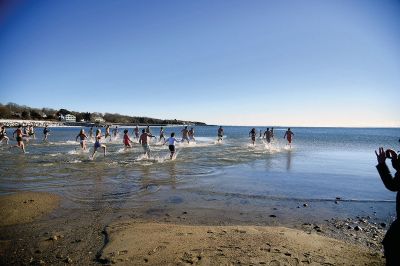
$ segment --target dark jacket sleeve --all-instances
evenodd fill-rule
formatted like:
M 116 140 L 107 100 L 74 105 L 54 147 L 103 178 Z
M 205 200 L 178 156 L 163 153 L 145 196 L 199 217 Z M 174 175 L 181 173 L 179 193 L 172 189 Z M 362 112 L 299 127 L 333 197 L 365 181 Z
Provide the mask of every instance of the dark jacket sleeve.
M 376 167 L 384 184 L 387 189 L 391 191 L 396 192 L 400 190 L 400 177 L 398 171 L 396 174 L 394 178 L 392 176 L 385 162 L 382 164 L 378 164 Z

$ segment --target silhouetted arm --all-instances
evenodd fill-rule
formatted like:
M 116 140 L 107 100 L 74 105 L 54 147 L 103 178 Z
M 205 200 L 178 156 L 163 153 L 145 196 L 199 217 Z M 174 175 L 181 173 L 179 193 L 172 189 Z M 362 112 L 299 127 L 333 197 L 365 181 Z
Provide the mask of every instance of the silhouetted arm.
M 398 173 L 396 173 L 395 177 L 392 176 L 388 167 L 386 164 L 387 163 L 379 163 L 376 167 L 383 182 L 386 188 L 391 191 L 395 192 L 400 190 L 400 177 Z

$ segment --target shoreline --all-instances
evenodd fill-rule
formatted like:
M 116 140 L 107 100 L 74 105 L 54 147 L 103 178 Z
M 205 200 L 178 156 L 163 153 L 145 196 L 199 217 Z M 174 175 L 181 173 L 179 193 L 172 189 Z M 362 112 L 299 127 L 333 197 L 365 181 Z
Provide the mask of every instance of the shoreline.
M 309 223 L 300 221 L 291 227 L 278 222 L 239 221 L 228 217 L 219 211 L 193 210 L 182 207 L 157 211 L 145 206 L 140 209 L 128 209 L 120 210 L 101 205 L 88 210 L 81 208 L 68 208 L 61 199 L 60 207 L 24 224 L 0 226 L 1 243 L 0 262 L 7 264 L 13 263 L 22 264 L 37 263 L 61 264 L 65 263 L 98 265 L 106 263 L 132 264 L 132 262 L 144 263 L 146 258 L 150 264 L 161 264 L 165 262 L 173 264 L 190 263 L 207 265 L 207 261 L 219 259 L 221 263 L 256 263 L 278 261 L 282 263 L 299 262 L 306 264 L 320 261 L 326 263 L 340 264 L 341 260 L 335 261 L 334 258 L 342 253 L 330 253 L 329 248 L 334 242 L 342 246 L 344 250 L 351 250 L 359 253 L 362 258 L 351 262 L 361 266 L 372 259 L 374 265 L 383 264 L 384 259 L 380 242 L 386 231 L 369 222 L 368 216 L 351 219 L 334 219 L 316 224 L 311 221 Z M 327 250 L 320 254 L 311 247 L 309 251 L 302 250 L 300 244 L 293 247 L 291 243 L 297 238 L 282 239 L 275 243 L 273 239 L 279 238 L 282 230 L 284 234 L 301 235 L 305 243 L 322 241 Z M 144 241 L 131 243 L 135 239 L 125 239 L 125 236 L 132 236 L 132 232 L 140 233 Z M 153 242 L 155 232 L 162 232 L 163 238 Z M 187 244 L 183 250 L 180 244 L 183 236 Z M 199 243 L 210 243 L 208 247 L 198 246 Z M 176 235 L 164 235 L 172 230 Z M 348 262 L 351 256 L 347 256 L 342 259 Z M 264 245 L 270 243 L 269 252 Z M 21 192 L 12 195 L 20 195 L 27 192 Z M 149 234 L 153 240 L 147 241 Z M 159 242 L 169 242 L 168 246 Z M 146 249 L 138 250 L 144 245 Z M 227 240 L 231 244 L 224 244 Z M 254 242 L 253 238 L 260 239 Z M 237 240 L 231 243 L 232 238 Z M 360 229 L 356 230 L 357 225 Z
M 71 122 L 57 121 L 37 120 L 33 120 L 11 119 L 0 119 L 0 124 L 4 125 L 7 127 L 16 127 L 19 125 L 25 126 L 32 125 L 36 127 L 44 127 L 46 124 L 50 127 L 104 127 L 108 125 L 116 126 L 121 127 L 134 127 L 137 125 L 140 127 L 148 126 L 153 127 L 161 127 L 159 126 L 168 127 L 173 127 L 186 126 L 184 124 L 143 124 L 137 123 L 139 124 L 133 123 L 118 123 L 104 122 L 100 123 L 90 122 Z M 208 125 L 199 125 L 202 126 L 210 126 Z M 193 125 L 192 124 L 188 124 L 187 126 Z

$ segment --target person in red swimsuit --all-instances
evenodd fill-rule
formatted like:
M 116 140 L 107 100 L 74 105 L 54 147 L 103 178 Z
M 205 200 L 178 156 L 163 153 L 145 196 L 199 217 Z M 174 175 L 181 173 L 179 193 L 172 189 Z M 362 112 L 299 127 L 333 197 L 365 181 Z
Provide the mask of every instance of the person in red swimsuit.
M 132 141 L 129 136 L 128 134 L 128 130 L 126 128 L 124 131 L 123 143 L 124 141 L 125 148 L 132 148 L 131 141 L 132 143 Z
M 291 147 L 292 138 L 294 135 L 294 134 L 289 127 L 288 129 L 285 133 L 284 138 L 286 138 L 290 147 Z

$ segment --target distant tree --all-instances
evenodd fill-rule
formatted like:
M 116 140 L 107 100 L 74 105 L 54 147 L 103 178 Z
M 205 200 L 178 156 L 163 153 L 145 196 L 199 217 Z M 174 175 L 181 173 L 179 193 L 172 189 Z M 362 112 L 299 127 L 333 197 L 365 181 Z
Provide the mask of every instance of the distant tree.
M 8 119 L 12 118 L 12 114 L 8 107 L 4 106 L 1 106 L 0 109 L 0 118 L 7 119 Z
M 65 109 L 60 109 L 57 113 L 58 116 L 63 115 L 64 116 L 71 113 L 69 110 Z
M 91 121 L 91 114 L 88 112 L 84 113 L 83 114 L 83 119 L 86 121 Z
M 54 114 L 50 114 L 46 116 L 48 117 L 45 119 L 50 120 L 56 120 L 56 116 Z
M 23 112 L 22 110 L 21 117 L 24 119 L 30 119 L 30 112 L 29 112 L 25 110 Z
M 32 119 L 36 119 L 37 120 L 42 119 L 42 115 L 37 111 L 36 110 L 32 110 L 30 113 L 30 115 Z

